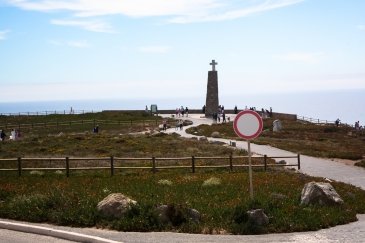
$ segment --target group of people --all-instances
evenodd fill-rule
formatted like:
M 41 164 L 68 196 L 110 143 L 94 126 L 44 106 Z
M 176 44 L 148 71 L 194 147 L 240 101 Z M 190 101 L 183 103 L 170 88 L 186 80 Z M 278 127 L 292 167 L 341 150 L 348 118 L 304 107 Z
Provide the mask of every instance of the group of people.
M 360 125 L 360 121 L 356 121 L 358 122 L 355 122 L 354 126 L 355 130 L 359 131 L 363 129 L 365 127 L 361 126 Z M 335 125 L 338 127 L 339 126 L 341 121 L 340 120 L 338 117 L 335 121 Z
M 176 123 L 175 130 L 179 130 L 177 129 L 183 130 L 183 120 L 181 119 L 177 120 L 176 119 Z
M 176 109 L 175 113 L 176 117 L 182 117 L 180 116 L 184 117 L 185 114 L 187 118 L 188 117 L 188 113 L 189 113 L 188 107 L 184 108 L 182 105 L 180 108 L 176 108 Z
M 272 108 L 271 106 L 269 110 L 267 109 L 262 108 L 261 110 L 261 114 L 262 118 L 272 118 Z M 256 107 L 249 107 L 249 110 L 256 111 L 257 111 Z M 248 109 L 246 105 L 246 109 L 245 107 L 246 111 Z
M 17 129 L 12 129 L 10 135 L 9 139 L 12 140 L 18 140 L 21 136 L 21 134 L 19 130 Z M 7 136 L 4 130 L 1 130 L 0 133 L 0 137 L 1 141 L 5 141 Z
M 227 122 L 226 118 L 225 109 L 224 111 L 224 106 L 220 105 L 218 107 L 217 113 L 214 113 L 212 114 L 213 120 L 216 124 L 217 123 L 221 122 L 221 118 L 222 119 L 222 123 L 226 123 Z M 228 119 L 230 119 L 229 116 Z
M 183 130 L 183 123 L 184 123 L 182 119 L 177 119 L 176 122 L 175 130 Z M 167 121 L 165 118 L 162 122 L 162 130 L 165 131 L 167 130 Z

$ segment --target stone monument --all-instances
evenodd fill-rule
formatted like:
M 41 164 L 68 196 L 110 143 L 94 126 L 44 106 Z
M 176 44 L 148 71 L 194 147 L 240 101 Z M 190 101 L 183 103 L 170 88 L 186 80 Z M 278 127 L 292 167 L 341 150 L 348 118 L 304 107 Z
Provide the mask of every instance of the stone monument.
M 212 65 L 212 71 L 208 71 L 208 76 L 207 91 L 205 109 L 205 116 L 208 117 L 212 117 L 214 113 L 217 113 L 218 109 L 219 102 L 218 95 L 218 76 L 215 67 L 218 63 L 214 60 L 209 64 Z

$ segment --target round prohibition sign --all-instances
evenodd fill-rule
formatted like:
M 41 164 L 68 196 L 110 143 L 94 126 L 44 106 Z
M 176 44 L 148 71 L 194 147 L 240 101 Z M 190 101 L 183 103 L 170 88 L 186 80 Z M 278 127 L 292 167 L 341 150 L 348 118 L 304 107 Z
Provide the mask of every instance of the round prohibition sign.
M 250 110 L 246 110 L 238 113 L 233 123 L 233 127 L 235 132 L 238 136 L 247 140 L 253 139 L 257 137 L 261 134 L 263 127 L 263 122 L 261 117 L 257 112 Z

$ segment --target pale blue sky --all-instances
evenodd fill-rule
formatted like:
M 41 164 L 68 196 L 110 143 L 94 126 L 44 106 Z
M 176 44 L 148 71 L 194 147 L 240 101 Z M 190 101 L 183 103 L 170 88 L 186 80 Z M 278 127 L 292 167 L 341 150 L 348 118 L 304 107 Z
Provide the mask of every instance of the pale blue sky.
M 74 0 L 48 1 L 22 0 L 0 0 L 0 78 L 2 102 L 15 101 L 122 98 L 177 98 L 200 97 L 204 100 L 210 60 L 215 59 L 218 63 L 219 87 L 220 95 L 231 96 L 248 93 L 252 94 L 349 90 L 365 90 L 365 1 L 361 0 Z

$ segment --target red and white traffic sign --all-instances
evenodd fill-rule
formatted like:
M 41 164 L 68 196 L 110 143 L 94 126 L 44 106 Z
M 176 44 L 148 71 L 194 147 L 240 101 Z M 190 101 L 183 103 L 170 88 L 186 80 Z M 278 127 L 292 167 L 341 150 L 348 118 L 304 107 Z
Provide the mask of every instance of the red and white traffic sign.
M 257 112 L 250 110 L 246 110 L 239 112 L 234 120 L 233 125 L 234 130 L 235 132 L 238 136 L 247 140 L 253 139 L 257 137 L 261 134 L 263 127 L 263 122 L 261 117 Z

